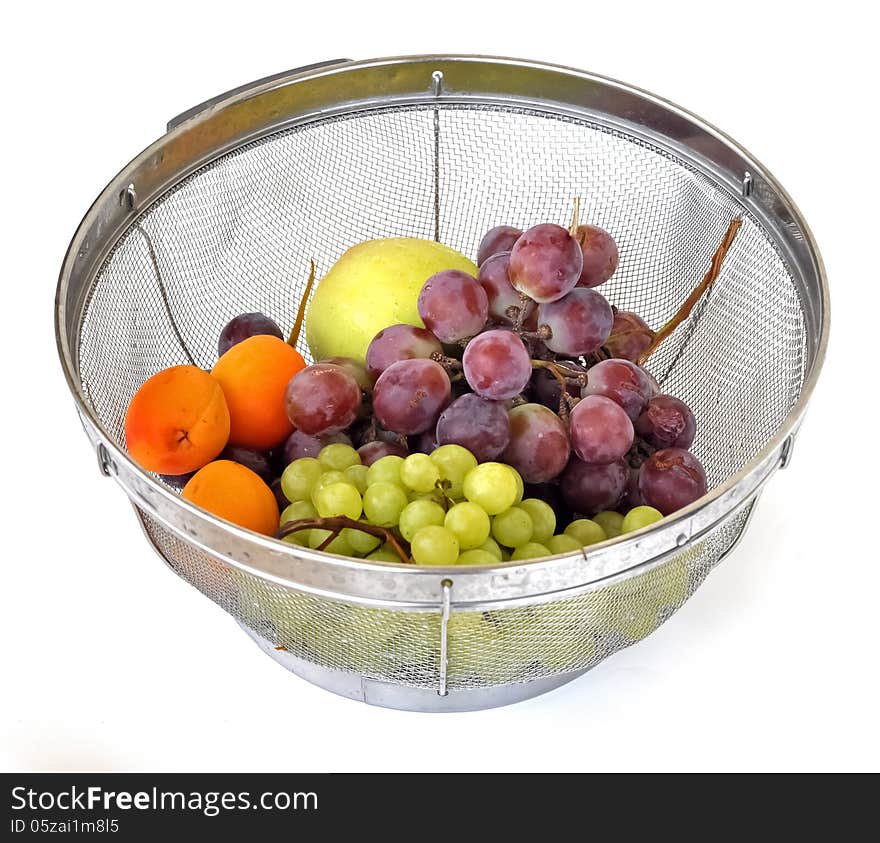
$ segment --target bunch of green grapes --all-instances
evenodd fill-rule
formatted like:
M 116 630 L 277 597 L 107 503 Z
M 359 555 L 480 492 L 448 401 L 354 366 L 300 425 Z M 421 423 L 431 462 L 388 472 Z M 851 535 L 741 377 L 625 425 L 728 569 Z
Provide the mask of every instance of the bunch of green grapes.
M 636 507 L 626 517 L 614 512 L 599 513 L 593 520 L 577 519 L 558 534 L 554 508 L 539 498 L 524 498 L 523 478 L 515 468 L 501 462 L 478 462 L 472 453 L 460 445 L 440 445 L 429 454 L 387 455 L 366 466 L 353 446 L 336 442 L 322 448 L 316 457 L 303 457 L 290 462 L 281 477 L 281 489 L 290 503 L 281 514 L 281 525 L 297 520 L 342 516 L 386 529 L 409 546 L 413 563 L 421 565 L 494 565 L 504 561 L 519 561 L 573 551 L 660 520 L 660 513 L 648 507 Z M 381 538 L 354 528 L 345 528 L 324 548 L 327 552 L 378 561 L 401 562 L 395 549 Z M 314 527 L 289 534 L 284 540 L 314 549 L 322 546 L 331 535 L 330 530 Z

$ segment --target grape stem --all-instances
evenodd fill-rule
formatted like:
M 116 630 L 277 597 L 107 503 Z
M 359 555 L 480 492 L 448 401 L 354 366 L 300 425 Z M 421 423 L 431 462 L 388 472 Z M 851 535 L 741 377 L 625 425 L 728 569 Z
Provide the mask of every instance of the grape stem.
M 518 334 L 522 335 L 522 328 L 526 313 L 527 306 L 530 299 L 528 295 L 524 293 L 520 293 L 520 304 L 515 317 L 514 324 L 514 331 Z M 508 312 L 512 309 L 508 308 Z
M 316 272 L 316 268 L 314 259 L 310 259 L 310 273 L 303 293 L 300 302 L 296 318 L 287 342 L 296 349 L 305 315 L 310 293 L 314 284 Z
M 533 332 L 523 331 L 519 333 L 521 337 L 543 342 L 549 339 L 552 339 L 552 330 L 548 324 L 538 326 L 537 330 Z
M 460 371 L 463 367 L 462 362 L 455 358 L 449 357 L 440 352 L 433 352 L 430 359 L 431 359 L 440 364 L 450 375 L 454 372 Z
M 703 279 L 695 288 L 671 319 L 656 332 L 651 343 L 638 359 L 638 364 L 643 365 L 650 355 L 654 353 L 663 341 L 669 337 L 681 323 L 687 319 L 693 309 L 704 294 L 713 284 L 719 275 L 725 258 L 734 241 L 742 223 L 742 218 L 736 218 L 731 221 L 723 238 L 714 255 L 709 269 Z
M 452 486 L 448 480 L 437 480 L 435 486 L 435 487 L 440 493 L 442 500 L 442 504 L 445 511 L 448 511 L 451 506 L 455 505 L 455 501 L 448 495 L 446 490 Z
M 571 223 L 569 231 L 572 238 L 577 239 L 577 231 L 579 224 L 580 202 L 580 197 L 576 196 L 573 200 L 573 210 Z
M 546 369 L 560 382 L 562 389 L 567 389 L 568 385 L 568 379 L 574 380 L 582 387 L 586 385 L 586 373 L 576 370 L 568 368 L 564 362 L 532 359 L 531 362 L 533 368 L 541 368 Z
M 386 541 L 394 548 L 403 563 L 410 565 L 412 561 L 392 532 L 383 527 L 362 522 L 341 515 L 330 517 L 314 517 L 285 522 L 275 533 L 275 538 L 282 539 L 291 534 L 307 529 L 322 529 L 331 530 L 331 535 L 316 549 L 324 550 L 339 534 L 344 529 L 355 529 Z

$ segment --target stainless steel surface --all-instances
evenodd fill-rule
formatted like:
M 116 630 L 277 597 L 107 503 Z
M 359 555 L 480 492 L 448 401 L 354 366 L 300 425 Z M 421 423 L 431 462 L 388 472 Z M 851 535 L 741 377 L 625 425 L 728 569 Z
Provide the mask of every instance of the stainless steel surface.
M 443 580 L 442 587 L 441 614 L 440 620 L 439 667 L 439 683 L 438 694 L 445 697 L 448 693 L 448 639 L 449 623 L 451 612 L 451 596 L 453 584 L 452 580 Z
M 115 178 L 86 215 L 64 261 L 56 300 L 59 352 L 87 434 L 143 516 L 147 531 L 171 567 L 253 630 L 316 666 L 438 694 L 443 581 L 454 582 L 450 619 L 448 695 L 581 671 L 650 631 L 684 600 L 737 538 L 755 497 L 786 456 L 821 366 L 828 332 L 827 287 L 819 253 L 793 202 L 763 167 L 727 137 L 690 114 L 647 93 L 586 73 L 520 61 L 473 57 L 416 57 L 351 63 L 289 75 L 236 92 L 193 115 L 147 149 Z M 221 325 L 236 312 L 259 309 L 289 325 L 311 256 L 324 272 L 345 248 L 362 239 L 391 235 L 442 236 L 443 241 L 473 255 L 482 230 L 499 223 L 564 222 L 573 195 L 586 196 L 581 217 L 612 230 L 621 247 L 621 268 L 603 290 L 615 305 L 636 310 L 655 326 L 666 320 L 702 273 L 732 215 L 745 222 L 714 289 L 650 363 L 667 390 L 691 402 L 699 418 L 696 452 L 706 466 L 712 490 L 703 499 L 653 527 L 577 554 L 497 567 L 448 569 L 367 563 L 308 550 L 251 534 L 194 507 L 128 460 L 121 425 L 130 395 L 149 375 L 190 355 L 198 366 L 211 366 Z M 473 661 L 487 644 L 496 667 Z
M 519 682 L 499 685 L 487 688 L 463 689 L 448 695 L 440 695 L 429 689 L 373 680 L 345 671 L 322 667 L 278 649 L 274 644 L 246 627 L 242 628 L 260 649 L 283 667 L 309 682 L 342 697 L 380 707 L 429 713 L 463 712 L 481 710 L 515 704 L 559 688 L 579 677 L 585 672 L 552 676 L 526 683 Z
M 270 75 L 235 88 L 210 98 L 183 112 L 168 121 L 166 128 L 170 131 L 185 121 L 210 108 L 240 94 L 248 93 L 257 88 L 262 88 L 276 82 L 285 82 L 295 75 L 348 63 L 350 59 L 341 58 L 311 64 Z

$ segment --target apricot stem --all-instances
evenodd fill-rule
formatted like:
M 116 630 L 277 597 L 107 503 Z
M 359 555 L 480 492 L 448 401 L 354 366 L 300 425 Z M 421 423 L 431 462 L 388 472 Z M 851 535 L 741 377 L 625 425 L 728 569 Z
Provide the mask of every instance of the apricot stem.
M 287 536 L 305 529 L 322 529 L 331 530 L 331 535 L 316 549 L 323 550 L 338 536 L 342 529 L 355 529 L 386 541 L 394 548 L 403 563 L 411 565 L 411 560 L 393 533 L 385 528 L 355 520 L 341 515 L 330 517 L 317 517 L 300 519 L 286 522 L 276 531 L 275 538 L 282 539 Z
M 310 272 L 308 280 L 301 298 L 295 322 L 287 341 L 289 345 L 296 348 L 299 338 L 307 307 L 309 296 L 315 280 L 316 268 L 314 259 L 310 259 Z
M 651 343 L 638 359 L 638 364 L 643 365 L 650 355 L 654 353 L 663 341 L 670 336 L 681 323 L 685 321 L 702 296 L 713 284 L 719 275 L 725 258 L 734 241 L 742 223 L 742 218 L 735 218 L 730 223 L 721 242 L 713 256 L 710 267 L 703 279 L 694 289 L 670 320 L 655 332 Z

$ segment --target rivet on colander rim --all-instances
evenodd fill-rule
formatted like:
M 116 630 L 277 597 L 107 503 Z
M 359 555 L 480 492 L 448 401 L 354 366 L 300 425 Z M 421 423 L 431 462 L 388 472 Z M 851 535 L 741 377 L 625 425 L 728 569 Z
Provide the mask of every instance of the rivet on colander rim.
M 137 195 L 136 190 L 133 184 L 130 184 L 119 193 L 119 202 L 122 207 L 132 210 L 135 208 L 137 200 Z
M 435 96 L 439 96 L 442 92 L 444 76 L 443 72 L 439 70 L 435 70 L 432 74 L 432 92 Z
M 745 197 L 749 197 L 751 195 L 753 186 L 753 178 L 751 174 L 747 171 L 743 174 L 742 187 L 742 195 Z
M 676 543 L 678 547 L 681 547 L 688 543 L 689 539 L 686 534 L 682 533 L 677 536 Z

